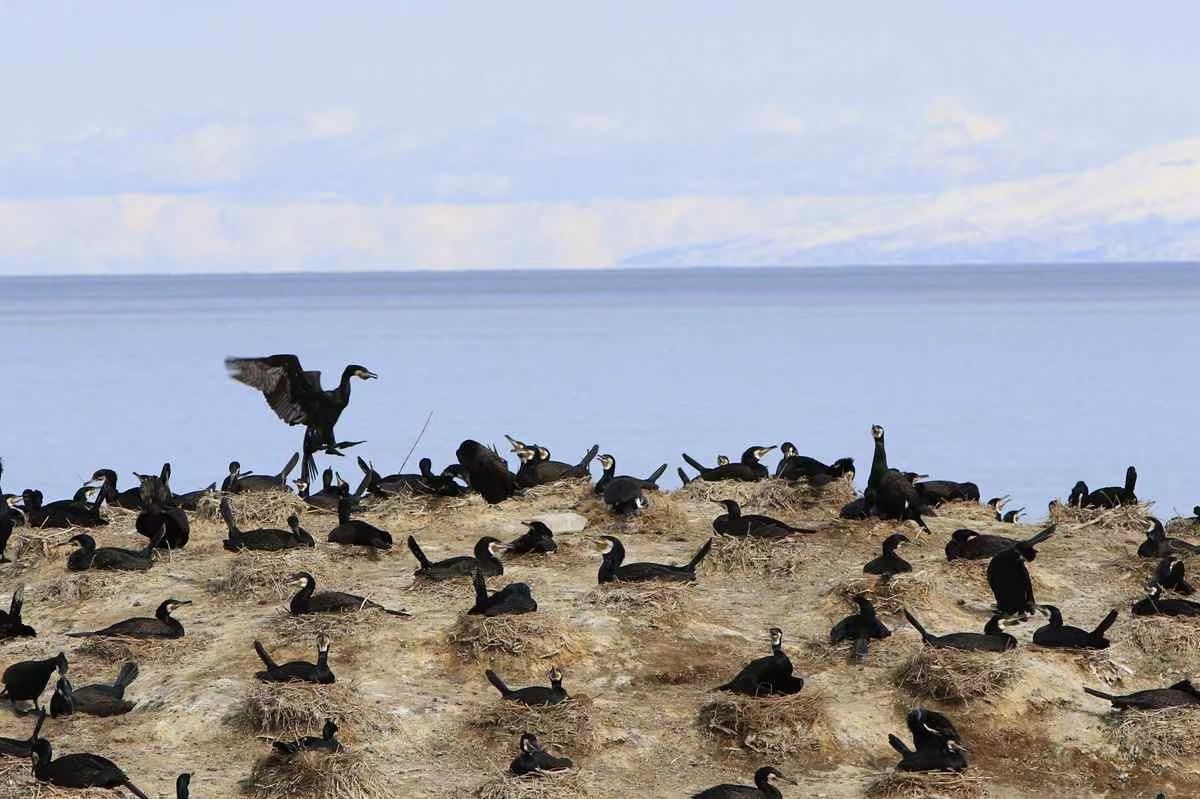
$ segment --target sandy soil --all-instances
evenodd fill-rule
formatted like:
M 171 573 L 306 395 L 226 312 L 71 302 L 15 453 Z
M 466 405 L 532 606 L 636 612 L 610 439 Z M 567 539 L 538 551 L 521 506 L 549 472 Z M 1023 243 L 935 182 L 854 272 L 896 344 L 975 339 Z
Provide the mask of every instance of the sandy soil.
M 26 585 L 26 617 L 40 637 L 1 644 L 3 664 L 66 651 L 76 687 L 113 678 L 125 653 L 64 637 L 64 631 L 96 628 L 132 615 L 148 615 L 168 595 L 195 602 L 178 613 L 189 633 L 180 643 L 132 647 L 142 672 L 128 694 L 139 706 L 124 718 L 47 720 L 45 732 L 60 752 L 91 751 L 114 758 L 151 797 L 173 796 L 176 773 L 191 770 L 196 799 L 239 796 L 255 763 L 271 750 L 253 727 L 264 693 L 252 676 L 260 665 L 250 643 L 259 638 L 278 659 L 313 659 L 317 630 L 330 632 L 336 684 L 321 709 L 312 697 L 296 700 L 300 720 L 281 734 L 318 734 L 322 715 L 334 711 L 365 783 L 343 785 L 336 797 L 467 797 L 500 777 L 516 750 L 516 734 L 493 726 L 498 694 L 482 676 L 492 666 L 514 687 L 543 682 L 551 664 L 564 668 L 567 691 L 584 698 L 575 718 L 545 723 L 582 770 L 541 795 L 683 796 L 721 781 L 747 782 L 756 767 L 770 762 L 802 784 L 783 788 L 788 797 L 860 797 L 897 762 L 885 736 L 904 732 L 903 715 L 916 704 L 939 708 L 955 719 L 971 750 L 972 795 L 1085 797 L 1200 796 L 1200 757 L 1134 757 L 1114 744 L 1112 712 L 1080 690 L 1084 684 L 1130 690 L 1167 684 L 1197 671 L 1196 638 L 1174 638 L 1189 622 L 1132 622 L 1127 610 L 1153 565 L 1135 557 L 1139 524 L 1125 513 L 1097 520 L 1065 519 L 1032 568 L 1040 601 L 1059 605 L 1068 623 L 1090 628 L 1113 606 L 1121 610 L 1108 654 L 1097 656 L 1039 650 L 1028 643 L 1037 622 L 1010 628 L 1023 645 L 1010 657 L 1018 674 L 1005 686 L 967 703 L 935 702 L 896 688 L 896 669 L 922 649 L 919 638 L 896 611 L 883 614 L 894 633 L 857 666 L 826 641 L 830 626 L 851 611 L 846 596 L 864 588 L 888 593 L 862 578 L 861 568 L 895 524 L 838 522 L 834 510 L 849 495 L 843 486 L 816 500 L 776 486 L 736 487 L 746 512 L 764 512 L 821 530 L 769 550 L 717 546 L 694 588 L 654 596 L 647 606 L 597 595 L 594 534 L 621 535 L 632 560 L 685 561 L 710 535 L 713 487 L 694 487 L 653 498 L 654 506 L 639 521 L 610 520 L 586 488 L 572 484 L 489 508 L 477 499 L 398 503 L 363 516 L 393 532 L 398 546 L 376 557 L 320 543 L 316 550 L 275 555 L 224 552 L 219 523 L 196 519 L 190 544 L 143 574 L 65 572 L 65 550 L 46 547 L 69 534 L 17 532 L 5 586 Z M 448 638 L 473 600 L 466 581 L 432 590 L 412 586 L 413 559 L 401 542 L 412 532 L 432 558 L 466 553 L 482 534 L 511 539 L 533 517 L 550 518 L 561 548 L 552 558 L 511 558 L 493 588 L 511 580 L 529 582 L 539 606 L 535 631 L 509 630 L 526 649 L 483 656 Z M 905 556 L 917 569 L 882 606 L 908 605 L 933 633 L 982 628 L 990 601 L 982 564 L 946 563 L 942 545 L 958 526 L 1031 534 L 1037 527 L 992 524 L 978 506 L 960 506 L 930 520 L 931 537 L 911 526 Z M 701 709 L 717 697 L 710 691 L 750 659 L 766 654 L 769 626 L 783 627 L 786 647 L 813 694 L 802 733 L 738 741 L 701 724 Z M 350 590 L 413 613 L 411 620 L 370 612 L 329 620 L 290 620 L 283 612 L 292 589 L 281 579 L 300 567 L 315 573 L 320 588 Z M 36 796 L 26 763 L 9 761 L 0 772 L 0 797 Z M 102 545 L 139 546 L 131 513 L 111 512 L 112 524 L 97 535 Z M 23 738 L 33 723 L 5 712 L 0 735 Z M 302 522 L 321 541 L 336 519 L 309 512 Z M 275 502 L 274 522 L 282 527 L 288 505 Z

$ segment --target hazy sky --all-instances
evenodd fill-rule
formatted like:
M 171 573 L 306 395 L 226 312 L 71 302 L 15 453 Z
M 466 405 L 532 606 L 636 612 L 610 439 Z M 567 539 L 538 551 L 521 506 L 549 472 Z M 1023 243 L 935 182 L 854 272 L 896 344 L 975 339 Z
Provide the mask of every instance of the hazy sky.
M 1191 3 L 1023 2 L 1002 3 L 405 2 L 0 2 L 0 273 L 515 267 L 720 264 L 1189 259 L 1200 255 L 1200 104 L 1195 101 L 1200 6 Z

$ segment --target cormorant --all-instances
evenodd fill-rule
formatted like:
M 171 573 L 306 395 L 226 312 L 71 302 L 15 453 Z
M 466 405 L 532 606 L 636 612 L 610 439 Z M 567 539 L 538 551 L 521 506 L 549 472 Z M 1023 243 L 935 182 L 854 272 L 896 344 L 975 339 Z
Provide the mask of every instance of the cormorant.
M 305 682 L 319 684 L 333 684 L 336 680 L 328 664 L 328 655 L 330 647 L 329 639 L 323 634 L 317 637 L 317 658 L 315 664 L 302 661 L 293 661 L 277 665 L 259 641 L 255 640 L 252 645 L 265 666 L 265 670 L 256 672 L 255 677 L 262 682 Z
M 457 556 L 439 561 L 430 561 L 414 538 L 410 535 L 407 540 L 408 547 L 419 563 L 419 567 L 414 574 L 420 577 L 438 581 L 471 575 L 474 571 L 479 570 L 486 576 L 498 576 L 504 573 L 503 565 L 496 555 L 497 551 L 506 550 L 506 545 L 491 536 L 480 538 L 475 545 L 472 556 Z
M 176 799 L 189 799 L 190 780 L 192 775 L 189 773 L 182 773 L 178 775 L 176 782 Z
M 1195 545 L 1178 538 L 1168 537 L 1161 521 L 1155 517 L 1147 517 L 1149 528 L 1145 531 L 1146 539 L 1139 545 L 1137 553 L 1140 557 L 1153 558 L 1159 558 L 1172 554 L 1192 555 L 1200 553 L 1200 545 Z
M 602 494 L 603 500 L 610 510 L 618 515 L 627 516 L 633 515 L 649 507 L 649 500 L 645 497 L 641 483 L 635 480 L 626 478 L 615 478 L 608 481 L 604 487 Z
M 1088 485 L 1081 480 L 1076 482 L 1069 493 L 1067 506 L 1078 508 L 1082 508 L 1089 493 Z
M 405 496 L 413 495 L 426 496 L 438 495 L 457 496 L 462 492 L 452 479 L 432 474 L 432 461 L 428 458 L 422 458 L 419 463 L 419 473 L 399 473 L 383 476 L 371 464 L 359 456 L 357 462 L 364 475 L 364 489 L 376 497 Z
M 688 475 L 682 467 L 678 467 L 676 471 L 681 483 L 686 486 L 693 482 L 693 478 L 689 477 Z M 719 454 L 717 456 L 717 467 L 724 466 L 730 464 L 730 459 L 727 455 Z
M 950 561 L 958 559 L 975 560 L 991 558 L 1009 549 L 1018 549 L 1029 562 L 1036 558 L 1036 546 L 1047 540 L 1056 531 L 1056 525 L 1052 524 L 1028 539 L 1019 540 L 997 535 L 983 534 L 967 529 L 959 529 L 954 532 L 945 547 L 946 559 Z
M 765 766 L 756 770 L 754 777 L 754 786 L 748 786 L 732 784 L 721 784 L 704 790 L 692 795 L 691 799 L 782 799 L 783 794 L 772 784 L 772 780 L 778 780 L 789 784 L 798 785 L 796 781 L 783 775 L 779 770 L 771 766 Z
M 236 464 L 237 470 L 233 475 L 226 490 L 230 493 L 247 493 L 265 491 L 291 491 L 288 487 L 288 476 L 299 461 L 301 456 L 297 453 L 293 453 L 281 471 L 274 475 L 260 475 L 242 471 L 236 461 L 230 464 L 231 470 Z
M 40 737 L 32 746 L 33 774 L 38 781 L 65 788 L 98 788 L 114 790 L 123 787 L 139 799 L 150 799 L 147 795 L 131 782 L 126 774 L 110 760 L 95 754 L 85 753 L 72 753 L 53 760 L 51 742 Z
M 862 593 L 853 598 L 858 608 L 857 612 L 843 619 L 833 626 L 830 633 L 830 643 L 835 644 L 846 641 L 854 642 L 852 653 L 854 660 L 860 660 L 867 655 L 870 640 L 888 638 L 892 632 L 878 619 L 875 608 L 869 598 Z
M 39 712 L 31 737 L 24 739 L 17 739 L 0 737 L 0 757 L 30 758 L 32 752 L 32 746 L 38 738 L 47 715 L 44 709 Z
M 998 522 L 1004 521 L 1002 513 L 1004 508 L 1011 500 L 1010 496 L 1006 495 L 1002 497 L 995 497 L 988 500 L 987 505 L 994 511 L 994 520 Z
M 315 492 L 311 491 L 312 486 L 302 478 L 293 481 L 297 494 L 307 505 L 323 510 L 336 510 L 340 500 L 348 494 L 348 486 L 339 480 L 335 486 L 334 479 L 335 475 L 333 468 L 326 468 L 322 473 L 322 488 Z
M 1129 466 L 1126 471 L 1124 486 L 1107 487 L 1088 492 L 1086 484 L 1078 483 L 1072 493 L 1073 499 L 1080 488 L 1085 496 L 1077 500 L 1084 508 L 1110 508 L 1126 505 L 1137 504 L 1138 500 L 1135 491 L 1137 472 L 1134 466 Z
M 73 500 L 62 500 L 44 505 L 43 492 L 33 489 L 27 489 L 22 492 L 21 509 L 29 526 L 36 528 L 54 528 L 63 529 L 73 527 L 89 528 L 107 525 L 108 521 L 99 514 L 99 507 L 101 498 L 98 494 L 95 504 L 80 503 Z
M 76 544 L 76 548 L 67 556 L 67 570 L 72 571 L 85 571 L 90 569 L 111 570 L 146 571 L 152 567 L 154 549 L 166 534 L 165 525 L 160 528 L 159 538 L 152 541 L 142 550 L 133 550 L 114 547 L 97 547 L 94 538 L 88 534 L 79 534 L 72 537 L 62 545 Z
M 910 543 L 910 539 L 900 533 L 893 533 L 882 542 L 882 554 L 865 564 L 863 568 L 863 573 L 885 576 L 890 576 L 901 573 L 911 572 L 913 567 L 896 552 L 901 544 Z
M 67 637 L 121 637 L 145 639 L 175 639 L 184 637 L 185 633 L 184 627 L 179 621 L 171 616 L 172 611 L 178 607 L 192 604 L 190 600 L 180 600 L 169 598 L 161 603 L 156 609 L 154 618 L 137 617 L 120 621 L 100 630 L 88 632 L 66 632 Z
M 689 562 L 682 566 L 643 562 L 624 564 L 625 550 L 620 540 L 613 536 L 603 536 L 595 543 L 603 553 L 602 561 L 598 574 L 598 582 L 602 584 L 611 582 L 672 581 L 694 581 L 696 577 L 695 569 L 708 554 L 712 545 L 712 539 L 707 540 Z
M 329 455 L 342 455 L 341 450 L 364 442 L 337 441 L 334 428 L 350 399 L 352 377 L 365 380 L 378 378 L 376 374 L 361 365 L 353 364 L 346 366 L 337 387 L 331 390 L 324 390 L 321 385 L 321 376 L 319 371 L 305 371 L 294 354 L 279 354 L 263 358 L 225 358 L 225 365 L 232 378 L 263 392 L 270 407 L 288 425 L 305 425 L 302 477 L 311 484 L 317 476 L 314 453 L 322 450 Z
M 552 667 L 548 674 L 550 686 L 533 686 L 517 689 L 510 689 L 495 672 L 489 669 L 485 671 L 485 675 L 488 680 L 500 693 L 504 700 L 513 701 L 528 706 L 543 706 L 560 704 L 568 699 L 568 693 L 562 688 L 563 672 L 557 667 Z
M 733 480 L 750 482 L 765 479 L 770 476 L 770 471 L 759 461 L 774 449 L 775 445 L 765 447 L 755 446 L 746 449 L 743 453 L 739 462 L 713 468 L 705 467 L 686 453 L 682 453 L 682 458 L 691 466 L 699 472 L 698 479 L 709 481 Z
M 288 531 L 272 528 L 260 528 L 244 531 L 237 527 L 229 500 L 223 497 L 219 508 L 220 514 L 227 527 L 227 538 L 223 543 L 224 549 L 235 552 L 243 550 L 276 551 L 305 547 L 315 547 L 315 542 L 311 535 L 300 525 L 298 517 L 294 515 L 289 516 L 287 522 L 289 527 Z
M 915 708 L 906 715 L 906 724 L 915 746 L 919 749 L 930 743 L 937 742 L 941 740 L 951 740 L 961 744 L 962 740 L 961 736 L 954 725 L 948 717 L 939 712 L 922 708 Z
M 545 751 L 535 735 L 531 733 L 523 733 L 519 741 L 519 755 L 511 762 L 510 771 L 517 776 L 561 772 L 571 769 L 574 764 L 569 758 L 552 756 Z
M 557 545 L 554 539 L 552 530 L 543 522 L 535 520 L 521 523 L 527 527 L 527 531 L 507 545 L 508 551 L 516 555 L 529 554 L 548 554 L 557 550 Z
M 469 485 L 480 493 L 487 504 L 497 504 L 512 497 L 519 489 L 516 478 L 509 469 L 506 461 L 493 450 L 473 440 L 467 439 L 456 449 L 456 458 L 465 471 Z
M 1050 615 L 1048 623 L 1034 632 L 1032 642 L 1037 645 L 1055 648 L 1092 649 L 1107 649 L 1111 643 L 1104 637 L 1106 632 L 1118 618 L 1117 609 L 1112 609 L 1093 631 L 1089 631 L 1076 627 L 1064 625 L 1060 609 L 1052 605 L 1042 605 L 1042 609 Z
M 1149 710 L 1200 705 L 1200 691 L 1195 688 L 1189 680 L 1185 679 L 1165 688 L 1143 690 L 1124 695 L 1112 695 L 1087 687 L 1082 688 L 1088 694 L 1109 701 L 1114 707 L 1122 710 L 1129 709 Z
M 602 474 L 593 487 L 594 494 L 604 495 L 611 483 L 630 481 L 634 483 L 640 488 L 646 491 L 658 492 L 659 488 L 657 481 L 667 469 L 667 463 L 662 464 L 650 475 L 646 478 L 638 478 L 626 475 L 615 475 L 616 460 L 611 454 L 604 454 L 598 457 L 602 468 Z
M 1147 596 L 1133 604 L 1131 608 L 1132 614 L 1138 616 L 1148 616 L 1152 615 L 1193 617 L 1200 616 L 1200 604 L 1190 600 L 1174 598 L 1163 598 L 1161 586 L 1154 584 L 1149 589 Z
M 489 595 L 484 577 L 480 571 L 476 570 L 473 575 L 473 585 L 475 596 L 475 603 L 467 612 L 471 615 L 481 615 L 489 617 L 504 615 L 517 615 L 536 611 L 538 606 L 534 599 L 529 585 L 523 582 L 510 584 Z
M 73 690 L 69 679 L 65 676 L 60 676 L 51 697 L 49 705 L 51 717 L 56 719 L 72 715 L 75 709 L 72 696 Z
M 23 521 L 23 516 L 19 516 L 15 509 L 16 497 L 3 497 L 0 501 L 0 564 L 12 562 L 7 556 L 7 547 L 13 531 L 19 521 Z
M 345 748 L 337 738 L 338 726 L 330 719 L 326 719 L 324 723 L 320 737 L 305 736 L 292 741 L 275 740 L 272 744 L 273 749 L 279 753 L 289 755 L 305 751 L 314 751 L 330 753 L 342 752 Z
M 947 480 L 924 480 L 914 484 L 915 489 L 925 503 L 932 508 L 947 502 L 956 501 L 979 502 L 980 494 L 977 484 L 970 482 L 959 482 Z
M 21 617 L 24 599 L 24 584 L 18 584 L 11 597 L 9 609 L 6 613 L 0 609 L 0 641 L 18 637 L 36 637 L 37 633 L 32 627 L 24 623 Z
M 204 488 L 179 494 L 172 493 L 172 501 L 175 506 L 186 511 L 194 511 L 198 510 L 200 501 L 206 497 L 217 493 L 217 483 L 213 482 Z
M 854 459 L 847 457 L 840 458 L 827 465 L 811 457 L 799 455 L 794 444 L 785 441 L 780 447 L 783 457 L 777 465 L 774 476 L 779 479 L 794 481 L 802 479 L 815 484 L 824 484 L 836 479 L 847 477 L 852 480 L 855 474 Z
M 872 467 L 864 497 L 868 511 L 881 518 L 901 520 L 914 520 L 925 529 L 921 516 L 930 514 L 930 509 L 914 487 L 915 473 L 904 473 L 888 467 L 885 444 L 885 431 L 881 425 L 873 425 L 871 429 L 875 449 L 872 463 Z
M 1156 568 L 1154 581 L 1165 590 L 1169 590 L 1182 595 L 1192 595 L 1196 590 L 1185 580 L 1185 569 L 1184 562 L 1171 555 L 1162 557 Z
M 127 662 L 121 668 L 113 684 L 96 684 L 74 689 L 66 676 L 60 677 L 55 699 L 62 692 L 72 711 L 100 717 L 105 717 L 124 714 L 133 709 L 136 703 L 125 699 L 125 689 L 137 678 L 139 671 L 136 663 Z M 59 715 L 54 713 L 54 699 L 51 705 L 52 715 Z
M 782 521 L 763 515 L 743 515 L 739 504 L 731 499 L 714 501 L 726 508 L 726 513 L 718 516 L 712 521 L 712 528 L 719 535 L 768 539 L 780 539 L 796 533 L 814 533 L 814 530 L 795 527 Z
M 1007 511 L 1003 515 L 1001 521 L 1004 523 L 1014 524 L 1018 522 L 1020 515 L 1024 512 L 1025 508 L 1024 507 Z
M 798 693 L 804 686 L 804 679 L 794 676 L 792 663 L 782 648 L 783 634 L 780 628 L 770 628 L 769 633 L 771 654 L 751 661 L 731 680 L 716 689 L 752 696 L 787 695 Z
M 1017 647 L 1017 638 L 1002 631 L 1000 624 L 1001 616 L 993 615 L 985 625 L 983 633 L 965 632 L 954 633 L 938 636 L 930 634 L 909 611 L 905 610 L 903 615 L 920 635 L 925 645 L 932 647 L 972 651 L 981 651 L 1002 652 Z
M 943 739 L 936 740 L 914 750 L 909 748 L 903 741 L 893 734 L 888 735 L 889 744 L 902 756 L 901 762 L 896 766 L 897 770 L 911 772 L 950 771 L 960 772 L 968 768 L 963 747 L 953 740 Z
M 996 601 L 996 609 L 998 613 L 1007 616 L 1019 614 L 1028 615 L 1036 611 L 1037 605 L 1027 564 L 1027 559 L 1022 549 L 1014 547 L 999 553 L 990 560 L 987 569 L 987 579 Z
M 390 549 L 393 543 L 391 534 L 362 520 L 351 519 L 351 510 L 355 500 L 348 496 L 342 496 L 337 505 L 339 524 L 330 531 L 327 540 L 331 543 L 362 546 L 383 550 Z
M 411 616 L 407 611 L 390 609 L 363 597 L 343 592 L 333 591 L 324 591 L 315 593 L 315 579 L 309 572 L 299 572 L 292 575 L 290 580 L 303 583 L 303 587 L 290 599 L 289 610 L 292 615 L 303 615 L 317 613 L 333 613 L 357 611 L 364 609 L 376 609 L 391 615 L 402 616 Z
M 112 507 L 118 507 L 129 510 L 142 510 L 142 505 L 139 486 L 121 491 L 117 487 L 118 475 L 113 469 L 103 468 L 95 471 L 92 476 L 93 481 L 100 480 L 101 484 L 99 489 L 103 495 L 105 502 Z
M 149 539 L 158 541 L 158 548 L 182 549 L 187 544 L 190 533 L 190 525 L 186 512 L 179 508 L 171 505 L 171 496 L 169 488 L 170 463 L 163 465 L 161 475 L 138 475 L 140 482 L 140 494 L 143 507 L 135 522 L 137 532 Z M 166 531 L 165 536 L 160 537 L 160 533 L 165 525 Z
M 0 678 L 5 687 L 0 693 L 0 697 L 7 697 L 15 712 L 22 716 L 29 711 L 18 710 L 16 702 L 21 701 L 33 701 L 35 711 L 42 711 L 38 701 L 49 682 L 51 676 L 56 670 L 61 677 L 68 673 L 69 665 L 65 654 L 61 652 L 54 657 L 42 660 L 21 661 L 7 667 Z
M 521 487 L 526 488 L 552 483 L 565 479 L 590 479 L 590 464 L 599 451 L 598 445 L 593 445 L 585 454 L 579 463 L 574 465 L 552 460 L 550 451 L 546 447 L 523 445 L 506 435 L 522 463 L 516 475 L 517 482 Z

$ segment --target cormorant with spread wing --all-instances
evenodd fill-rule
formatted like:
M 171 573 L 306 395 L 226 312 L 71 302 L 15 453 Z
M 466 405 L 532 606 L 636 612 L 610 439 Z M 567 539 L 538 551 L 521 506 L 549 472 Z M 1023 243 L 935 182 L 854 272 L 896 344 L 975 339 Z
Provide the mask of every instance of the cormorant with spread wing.
M 311 484 L 317 476 L 314 454 L 321 450 L 332 455 L 342 455 L 340 450 L 363 442 L 338 442 L 333 429 L 350 399 L 350 379 L 356 377 L 363 380 L 377 378 L 376 374 L 362 366 L 354 364 L 346 366 L 337 387 L 328 391 L 321 388 L 320 372 L 304 370 L 297 356 L 290 354 L 279 354 L 261 358 L 225 358 L 225 365 L 233 379 L 262 391 L 269 405 L 281 419 L 291 425 L 303 424 L 306 428 L 303 445 L 303 478 Z

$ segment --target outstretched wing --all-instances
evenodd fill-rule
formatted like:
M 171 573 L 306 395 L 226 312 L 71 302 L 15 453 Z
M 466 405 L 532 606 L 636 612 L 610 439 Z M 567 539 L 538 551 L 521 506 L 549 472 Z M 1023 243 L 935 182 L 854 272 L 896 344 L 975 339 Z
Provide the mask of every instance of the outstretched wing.
M 320 385 L 320 373 L 304 371 L 297 356 L 289 354 L 280 354 L 261 358 L 225 358 L 225 364 L 230 376 L 236 380 L 259 390 L 264 394 L 269 405 L 281 419 L 291 425 L 307 424 L 310 417 L 320 406 L 323 395 Z

